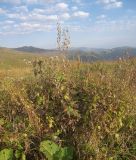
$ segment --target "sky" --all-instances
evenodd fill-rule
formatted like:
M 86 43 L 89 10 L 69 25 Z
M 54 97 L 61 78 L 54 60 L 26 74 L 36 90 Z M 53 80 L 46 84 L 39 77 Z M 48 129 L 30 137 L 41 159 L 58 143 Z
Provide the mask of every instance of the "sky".
M 43 48 L 56 48 L 56 25 L 58 18 L 62 26 L 68 28 L 70 35 L 71 47 L 79 47 L 102 48 L 111 48 L 123 46 L 131 46 L 136 47 L 136 0 L 0 0 L 0 46 L 5 47 L 11 47 L 11 48 L 23 46 L 33 46 Z

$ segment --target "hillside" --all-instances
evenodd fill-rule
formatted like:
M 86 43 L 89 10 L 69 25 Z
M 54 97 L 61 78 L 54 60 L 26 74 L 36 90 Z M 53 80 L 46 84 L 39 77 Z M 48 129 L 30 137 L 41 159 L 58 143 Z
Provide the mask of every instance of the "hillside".
M 116 47 L 118 48 L 107 49 L 103 49 L 87 48 L 78 48 L 71 50 L 70 51 L 68 57 L 71 59 L 78 59 L 79 56 L 82 61 L 88 61 L 105 60 L 116 60 L 120 58 L 133 57 L 135 57 L 136 55 L 136 48 L 130 47 Z
M 28 76 L 26 75 L 30 74 L 31 70 L 32 70 L 32 66 L 31 62 L 37 58 L 41 57 L 45 57 L 45 55 L 38 54 L 34 54 L 25 52 L 16 51 L 12 49 L 2 48 L 0 48 L 0 79 L 3 79 L 9 77 L 17 77 Z
M 0 69 L 6 69 L 17 68 L 26 67 L 27 62 L 34 60 L 36 58 L 41 56 L 41 54 L 34 54 L 26 52 L 16 51 L 12 49 L 4 48 L 0 48 Z
M 35 53 L 48 54 L 52 54 L 57 51 L 54 49 L 44 49 L 31 46 L 22 46 L 24 47 L 14 48 L 13 47 L 14 50 L 24 52 L 31 53 Z
M 125 57 L 123 58 L 128 57 L 135 57 L 136 55 L 136 48 L 130 47 L 120 47 L 116 48 L 113 48 L 110 50 L 105 51 L 104 53 L 104 50 L 100 56 L 100 60 L 102 57 L 102 59 L 109 60 L 113 60 L 117 59 L 121 57 L 121 58 Z
M 80 48 L 71 48 L 68 53 L 67 56 L 69 59 L 78 59 L 80 56 L 80 60 L 85 61 L 89 61 L 104 60 L 116 60 L 120 58 L 127 57 L 135 57 L 136 55 L 136 48 L 132 47 L 119 47 L 110 49 L 94 48 L 78 47 Z M 19 51 L 29 53 L 41 54 L 50 56 L 57 55 L 58 55 L 58 51 L 55 49 L 44 49 L 38 48 L 31 46 L 22 46 L 24 47 L 15 48 L 12 50 Z

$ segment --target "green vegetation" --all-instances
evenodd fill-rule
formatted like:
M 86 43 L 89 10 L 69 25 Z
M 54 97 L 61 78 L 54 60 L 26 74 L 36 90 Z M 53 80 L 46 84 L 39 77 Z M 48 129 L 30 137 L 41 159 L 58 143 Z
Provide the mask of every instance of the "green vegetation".
M 48 140 L 46 141 L 41 142 L 40 147 L 40 151 L 44 153 L 43 154 L 47 157 L 48 160 L 72 160 L 73 158 L 73 149 L 68 147 L 64 147 L 64 148 L 58 146 L 58 145 L 51 141 Z
M 28 65 L 29 71 L 23 72 L 23 78 L 16 76 L 0 79 L 0 160 L 68 160 L 136 160 L 136 75 L 136 59 L 132 59 L 109 62 L 82 63 L 79 61 L 69 61 L 61 57 L 51 57 L 49 58 L 39 59 Z M 22 59 L 27 59 L 25 55 L 15 55 L 21 57 L 20 59 L 16 58 L 16 62 L 11 61 L 14 56 L 10 56 L 11 60 L 8 64 L 6 61 L 6 66 L 13 63 L 13 68 L 16 68 L 18 62 L 23 65 Z M 4 69 L 5 64 L 1 64 L 1 70 Z M 32 61 L 33 56 L 31 56 L 27 58 Z M 8 60 L 9 56 L 4 59 Z

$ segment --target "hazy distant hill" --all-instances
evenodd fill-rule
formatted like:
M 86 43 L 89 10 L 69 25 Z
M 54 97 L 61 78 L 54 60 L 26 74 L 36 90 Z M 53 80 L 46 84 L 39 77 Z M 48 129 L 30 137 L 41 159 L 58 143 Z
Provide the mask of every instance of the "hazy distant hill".
M 132 47 L 119 47 L 111 49 L 103 49 L 87 48 L 81 47 L 83 48 L 78 48 L 71 50 L 70 49 L 69 56 L 67 56 L 71 59 L 78 59 L 79 56 L 81 60 L 86 61 L 103 60 L 115 60 L 121 57 L 121 58 L 130 57 L 135 57 L 136 55 L 136 48 Z
M 131 57 L 136 56 L 136 48 L 130 47 L 117 47 L 119 48 L 114 48 L 110 50 L 107 52 L 108 54 L 109 55 L 105 54 L 107 55 L 103 54 L 105 56 L 102 58 L 111 59 L 116 59 L 120 57 L 125 57 L 130 56 Z
M 104 51 L 108 51 L 110 49 L 99 48 L 95 48 L 83 47 L 79 47 L 77 48 L 71 48 L 72 51 L 77 51 L 90 52 L 94 52 L 99 53 Z
M 31 46 L 22 46 L 24 47 L 14 48 L 14 50 L 19 51 L 25 52 L 36 53 L 47 53 L 51 52 L 51 53 L 56 51 L 52 49 L 44 49 Z
M 68 53 L 67 56 L 69 59 L 79 59 L 83 61 L 88 61 L 88 62 L 92 61 L 101 60 L 115 60 L 121 57 L 135 57 L 136 55 L 136 48 L 132 47 L 119 47 L 111 49 L 96 48 L 92 48 L 80 47 L 78 48 L 71 48 Z M 6 50 L 11 50 L 17 54 L 22 52 L 25 53 L 30 54 L 28 53 L 41 54 L 49 55 L 49 56 L 61 54 L 55 49 L 46 49 L 38 48 L 31 46 L 25 46 L 21 47 L 12 49 L 7 49 L 6 47 Z M 0 48 L 1 52 L 4 48 Z

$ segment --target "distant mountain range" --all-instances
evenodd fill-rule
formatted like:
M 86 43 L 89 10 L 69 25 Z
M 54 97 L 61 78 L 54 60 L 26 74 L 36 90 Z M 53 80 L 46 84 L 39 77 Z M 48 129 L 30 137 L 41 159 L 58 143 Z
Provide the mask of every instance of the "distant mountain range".
M 24 47 L 14 48 L 13 47 L 14 50 L 23 52 L 27 52 L 28 54 L 28 52 L 35 53 L 47 53 L 56 51 L 53 49 L 46 49 L 38 48 L 31 46 L 22 46 Z
M 109 49 L 90 48 L 80 47 L 82 48 L 71 49 L 68 56 L 71 59 L 77 59 L 79 56 L 82 61 L 86 61 L 103 60 L 115 60 L 121 58 L 132 57 L 136 57 L 136 48 L 132 47 L 120 47 Z
M 135 47 L 131 47 L 127 46 L 125 47 L 119 47 L 110 49 L 96 48 L 78 47 L 80 48 L 71 48 L 68 53 L 67 56 L 69 59 L 78 59 L 80 56 L 80 60 L 85 61 L 105 60 L 115 60 L 121 57 L 136 57 L 136 49 Z M 11 49 L 19 52 L 23 52 L 39 54 L 45 54 L 50 55 L 59 54 L 58 50 L 56 49 L 46 49 L 38 48 L 31 46 L 25 46 L 17 48 L 13 48 Z

